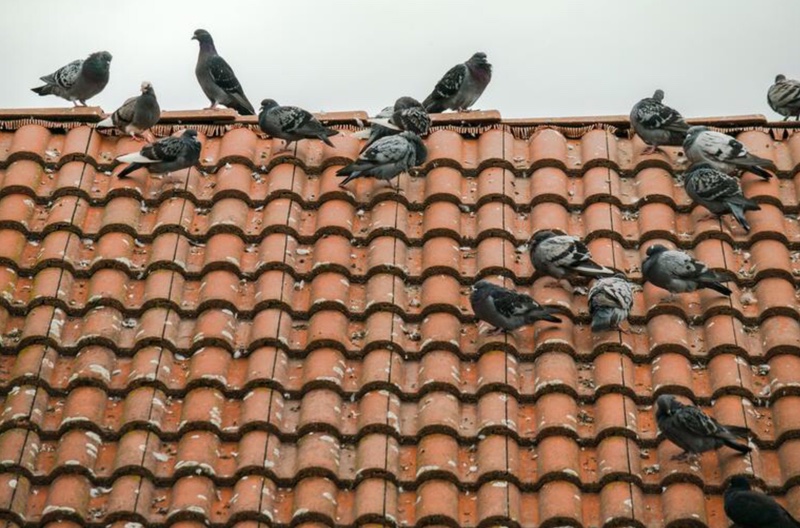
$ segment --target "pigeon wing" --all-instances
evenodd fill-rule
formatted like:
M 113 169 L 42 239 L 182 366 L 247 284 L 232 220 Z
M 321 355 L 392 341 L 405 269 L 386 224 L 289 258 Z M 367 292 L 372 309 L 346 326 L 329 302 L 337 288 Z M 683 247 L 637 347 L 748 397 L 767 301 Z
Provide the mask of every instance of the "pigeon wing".
M 167 137 L 145 147 L 141 150 L 141 154 L 147 158 L 163 162 L 174 161 L 182 153 L 184 146 L 180 137 Z
M 669 251 L 662 254 L 658 260 L 657 265 L 668 274 L 678 278 L 687 279 L 695 279 L 709 270 L 707 266 L 703 263 L 680 251 Z
M 463 84 L 469 68 L 463 63 L 455 66 L 448 71 L 437 84 L 434 89 L 433 94 L 436 99 L 447 99 L 457 94 Z
M 714 419 L 705 414 L 702 410 L 694 406 L 684 406 L 674 414 L 676 422 L 680 424 L 683 429 L 699 437 L 715 437 L 721 429 Z
M 498 313 L 507 318 L 524 315 L 528 313 L 532 309 L 540 307 L 534 299 L 527 295 L 511 291 L 503 290 L 499 290 L 492 293 L 492 298 Z
M 75 60 L 64 66 L 53 73 L 47 76 L 42 77 L 41 80 L 47 83 L 57 85 L 65 89 L 71 88 L 75 83 L 80 74 L 83 60 Z
M 375 142 L 359 156 L 359 160 L 365 160 L 375 164 L 382 164 L 400 161 L 407 155 L 410 146 L 407 140 L 401 136 L 397 135 L 383 138 Z

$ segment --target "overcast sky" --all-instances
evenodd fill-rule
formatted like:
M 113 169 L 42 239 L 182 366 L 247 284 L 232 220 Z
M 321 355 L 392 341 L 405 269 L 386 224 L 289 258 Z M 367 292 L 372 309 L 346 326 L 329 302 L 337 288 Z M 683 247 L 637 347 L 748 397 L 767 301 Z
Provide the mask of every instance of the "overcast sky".
M 317 111 L 366 110 L 372 114 L 405 94 L 422 100 L 448 68 L 467 59 L 474 51 L 485 51 L 494 68 L 493 80 L 474 108 L 499 110 L 504 117 L 541 117 L 627 114 L 632 104 L 658 87 L 666 91 L 666 101 L 687 116 L 702 116 L 759 113 L 777 118 L 766 103 L 766 92 L 778 72 L 800 79 L 800 0 L 587 0 L 583 1 L 479 0 L 283 0 L 279 1 L 235 0 L 3 0 L 0 21 L 0 43 L 3 78 L 0 84 L 0 107 L 61 107 L 71 104 L 53 96 L 41 97 L 31 92 L 39 77 L 93 51 L 106 50 L 112 53 L 111 79 L 105 91 L 88 102 L 110 111 L 137 92 L 142 80 L 152 81 L 163 110 L 198 109 L 209 105 L 193 75 L 199 45 L 190 39 L 195 28 L 205 28 L 213 35 L 219 53 L 231 64 L 255 108 L 263 97 Z

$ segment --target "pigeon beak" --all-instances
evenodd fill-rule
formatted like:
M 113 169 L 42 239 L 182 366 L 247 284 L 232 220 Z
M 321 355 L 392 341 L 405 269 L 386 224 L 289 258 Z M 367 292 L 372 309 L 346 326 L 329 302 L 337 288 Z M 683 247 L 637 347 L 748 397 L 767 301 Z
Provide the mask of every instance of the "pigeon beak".
M 190 40 L 198 40 L 197 36 L 195 35 L 192 36 Z

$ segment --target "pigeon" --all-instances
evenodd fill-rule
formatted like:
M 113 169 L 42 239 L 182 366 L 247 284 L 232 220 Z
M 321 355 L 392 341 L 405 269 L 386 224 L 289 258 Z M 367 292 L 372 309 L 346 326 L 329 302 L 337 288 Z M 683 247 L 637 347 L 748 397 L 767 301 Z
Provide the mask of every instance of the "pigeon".
M 661 145 L 670 146 L 681 146 L 689 129 L 688 125 L 678 111 L 662 103 L 664 96 L 664 92 L 658 88 L 652 97 L 644 98 L 634 105 L 630 114 L 630 121 L 635 131 L 648 146 L 641 154 L 651 154 L 657 151 Z
M 773 498 L 762 493 L 752 491 L 748 480 L 741 476 L 736 476 L 731 479 L 729 486 L 724 493 L 724 509 L 727 516 L 740 528 L 800 528 L 800 522 L 795 518 Z
M 415 133 L 406 131 L 399 134 L 383 138 L 377 141 L 366 150 L 352 163 L 344 167 L 336 173 L 340 176 L 348 176 L 339 185 L 343 187 L 352 180 L 356 178 L 369 176 L 388 181 L 418 165 L 424 163 L 427 157 L 427 150 L 421 139 Z
M 562 321 L 553 315 L 554 310 L 540 305 L 531 297 L 493 284 L 486 280 L 481 280 L 473 285 L 470 301 L 473 311 L 478 319 L 485 321 L 496 328 L 493 332 L 506 331 L 513 331 L 521 327 L 530 325 L 540 320 L 557 323 Z
M 109 117 L 97 124 L 98 127 L 115 127 L 138 141 L 138 135 L 142 135 L 159 121 L 161 110 L 151 83 L 145 81 L 141 85 L 141 95 L 127 99 L 120 108 Z
M 255 110 L 245 95 L 241 86 L 232 69 L 224 59 L 218 55 L 212 37 L 206 30 L 199 29 L 194 32 L 192 40 L 198 40 L 200 47 L 198 59 L 195 71 L 198 81 L 204 93 L 212 103 L 209 109 L 213 109 L 219 104 L 233 109 L 242 115 L 255 115 Z
M 201 150 L 201 144 L 197 139 L 197 130 L 186 129 L 180 137 L 171 136 L 163 138 L 151 144 L 147 145 L 139 151 L 118 157 L 118 161 L 129 163 L 131 164 L 118 174 L 118 178 L 126 178 L 131 173 L 145 166 L 149 172 L 159 174 L 176 171 L 193 166 L 198 162 Z
M 490 82 L 492 73 L 492 67 L 486 60 L 486 53 L 477 52 L 465 63 L 459 64 L 450 69 L 436 85 L 432 93 L 424 100 L 423 105 L 428 113 L 438 113 L 448 109 L 460 111 L 469 109 L 480 97 Z
M 589 310 L 592 318 L 591 329 L 594 332 L 619 329 L 621 323 L 628 318 L 633 302 L 633 291 L 631 285 L 623 274 L 617 272 L 614 276 L 599 278 L 589 290 L 588 297 Z
M 105 88 L 109 80 L 110 66 L 112 55 L 106 51 L 91 53 L 86 60 L 75 60 L 51 74 L 39 78 L 47 84 L 31 89 L 36 93 L 43 96 L 52 94 L 72 102 L 76 106 L 86 106 L 86 101 L 98 94 Z
M 789 117 L 794 116 L 796 120 L 800 120 L 800 81 L 786 79 L 785 75 L 780 74 L 775 77 L 775 83 L 769 88 L 767 96 L 769 106 L 776 112 L 784 116 L 784 121 L 788 120 Z
M 742 453 L 748 453 L 752 449 L 746 444 L 737 443 L 737 439 L 746 439 L 750 431 L 744 427 L 728 425 L 723 425 L 707 415 L 698 407 L 682 404 L 672 395 L 663 394 L 657 398 L 657 405 L 656 418 L 659 429 L 667 439 L 685 451 L 672 459 L 683 459 L 690 455 L 696 455 L 725 445 Z
M 705 163 L 692 166 L 684 175 L 684 187 L 693 201 L 703 206 L 715 215 L 722 215 L 730 212 L 743 228 L 749 233 L 750 226 L 745 217 L 745 211 L 754 211 L 762 208 L 754 201 L 744 197 L 739 181 L 735 178 L 717 170 Z
M 337 134 L 340 132 L 324 127 L 309 111 L 293 106 L 279 106 L 277 102 L 271 99 L 266 99 L 261 102 L 261 109 L 259 115 L 259 125 L 262 131 L 272 137 L 285 140 L 284 150 L 288 150 L 289 143 L 303 139 L 318 139 L 330 146 L 334 146 L 329 137 Z
M 682 251 L 676 250 L 668 250 L 664 245 L 656 244 L 647 248 L 647 257 L 642 265 L 642 270 L 645 281 L 667 290 L 673 294 L 691 292 L 700 289 L 708 288 L 728 296 L 732 294 L 731 290 L 720 283 L 727 280 L 711 270 L 703 263 Z
M 400 97 L 393 107 L 388 107 L 370 121 L 371 125 L 369 138 L 360 152 L 365 151 L 368 147 L 380 138 L 406 131 L 410 131 L 420 136 L 425 136 L 430 132 L 431 120 L 425 108 L 416 99 L 409 97 Z
M 714 168 L 728 174 L 742 170 L 750 171 L 765 179 L 769 179 L 773 176 L 766 169 L 777 171 L 775 164 L 770 160 L 753 155 L 748 152 L 744 145 L 731 136 L 710 130 L 704 126 L 693 126 L 689 130 L 683 144 L 683 148 L 689 161 L 693 164 L 706 162 Z
M 599 277 L 613 275 L 615 272 L 594 262 L 586 245 L 576 237 L 565 235 L 559 235 L 549 230 L 544 230 L 536 233 L 530 241 L 530 254 L 532 262 L 536 270 L 543 274 L 560 279 L 571 276 Z

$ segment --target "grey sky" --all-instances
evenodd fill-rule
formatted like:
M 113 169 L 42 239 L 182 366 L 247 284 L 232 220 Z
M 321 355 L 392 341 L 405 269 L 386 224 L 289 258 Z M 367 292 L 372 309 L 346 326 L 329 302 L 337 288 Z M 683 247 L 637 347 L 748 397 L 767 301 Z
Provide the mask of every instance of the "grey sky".
M 625 0 L 558 1 L 466 0 L 286 0 L 278 1 L 234 0 L 4 0 L 0 28 L 3 80 L 0 84 L 0 107 L 61 107 L 71 104 L 53 96 L 41 97 L 30 91 L 40 78 L 70 61 L 104 49 L 113 53 L 110 83 L 104 92 L 88 102 L 110 111 L 138 91 L 140 81 L 151 80 L 164 110 L 198 109 L 209 105 L 193 76 L 198 44 L 190 39 L 195 28 L 206 28 L 214 36 L 218 51 L 231 64 L 254 106 L 267 97 L 314 111 L 366 110 L 372 114 L 404 94 L 423 99 L 448 68 L 467 59 L 475 51 L 485 51 L 494 68 L 493 80 L 475 108 L 500 110 L 504 117 L 535 117 L 585 115 L 627 114 L 633 103 L 659 86 L 666 91 L 666 101 L 687 116 L 700 116 L 759 113 L 776 118 L 766 103 L 766 91 L 777 73 L 800 79 L 800 43 L 797 39 L 800 5 L 797 0 Z

